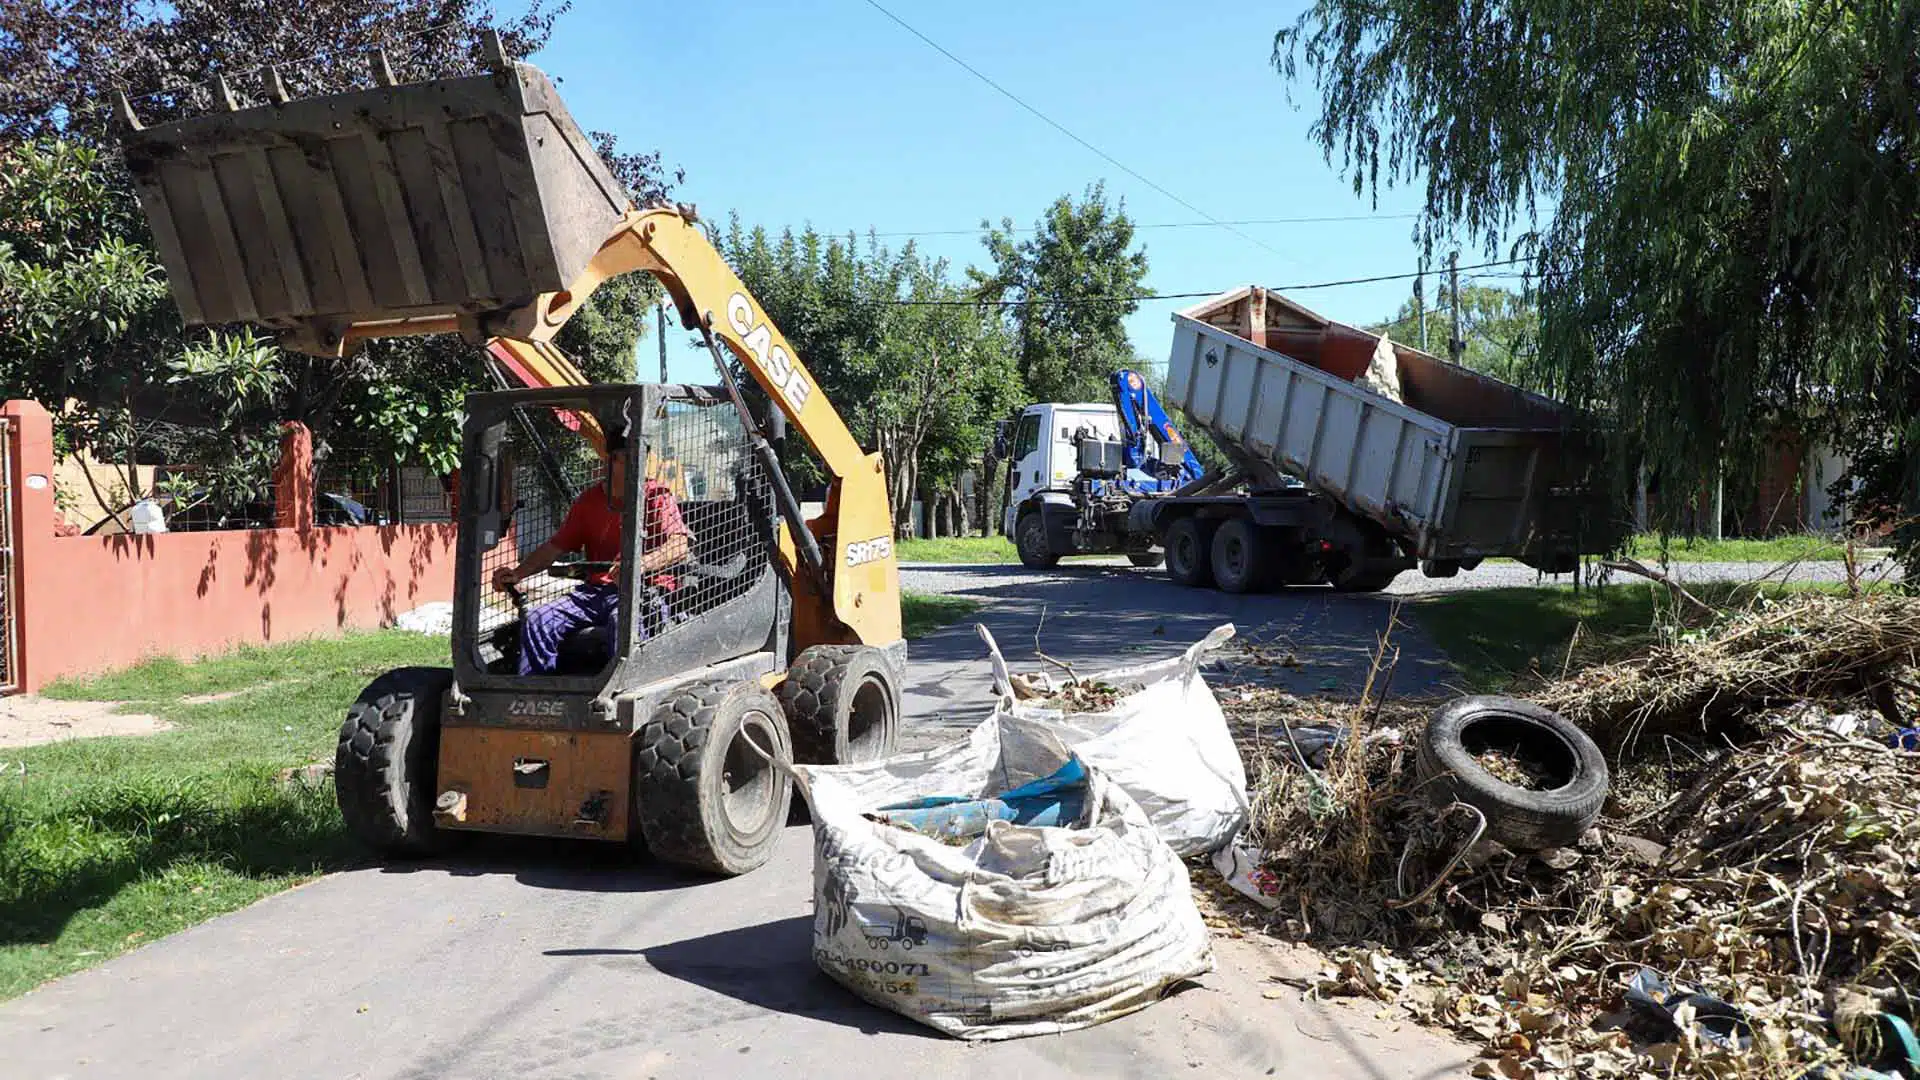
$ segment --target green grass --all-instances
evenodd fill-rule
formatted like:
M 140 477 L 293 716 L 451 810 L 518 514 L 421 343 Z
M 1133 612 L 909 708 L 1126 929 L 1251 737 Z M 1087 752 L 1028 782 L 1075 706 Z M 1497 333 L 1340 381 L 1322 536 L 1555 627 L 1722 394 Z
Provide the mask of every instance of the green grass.
M 972 598 L 904 591 L 902 597 L 903 634 L 910 639 L 924 636 L 942 627 L 965 618 L 978 610 L 983 604 Z
M 989 537 L 955 537 L 903 540 L 896 543 L 897 559 L 903 564 L 923 563 L 936 564 L 1018 564 L 1018 552 L 1009 538 L 997 535 Z M 1115 557 L 1110 555 L 1074 555 L 1064 557 L 1064 561 L 1071 562 Z
M 274 776 L 281 769 L 330 758 L 344 707 L 376 674 L 398 665 L 446 662 L 446 639 L 387 632 L 250 650 L 193 663 L 158 660 L 94 680 L 58 684 L 48 696 L 127 702 L 127 709 L 162 716 L 176 726 L 155 736 L 90 739 L 0 751 L 0 998 L 12 997 L 52 977 L 76 971 L 361 858 L 340 823 L 330 786 L 281 785 Z M 195 705 L 183 699 L 224 692 L 236 696 Z
M 1836 561 L 1845 558 L 1844 545 L 1829 537 L 1811 534 L 1794 534 L 1764 539 L 1730 539 L 1717 541 L 1704 538 L 1671 537 L 1667 539 L 1666 556 L 1670 562 L 1757 562 L 1774 564 L 1800 560 L 1819 561 Z M 1652 534 L 1640 534 L 1633 539 L 1629 554 L 1644 562 L 1656 562 L 1662 555 L 1661 538 Z
M 1558 676 L 1571 662 L 1575 668 L 1642 648 L 1657 637 L 1659 627 L 1672 622 L 1672 603 L 1664 587 L 1648 581 L 1575 591 L 1571 586 L 1466 590 L 1444 593 L 1418 601 L 1413 607 L 1414 617 L 1451 661 L 1464 685 L 1477 692 L 1499 691 L 1536 672 Z M 1725 607 L 1743 603 L 1762 593 L 1774 597 L 1807 590 L 1842 591 L 1841 584 L 1795 584 L 1689 583 L 1688 591 L 1708 604 Z
M 989 537 L 952 537 L 932 539 L 911 539 L 899 541 L 896 545 L 897 558 L 903 563 L 958 563 L 981 564 L 1015 563 L 1019 559 L 1014 547 L 1007 537 L 997 535 Z

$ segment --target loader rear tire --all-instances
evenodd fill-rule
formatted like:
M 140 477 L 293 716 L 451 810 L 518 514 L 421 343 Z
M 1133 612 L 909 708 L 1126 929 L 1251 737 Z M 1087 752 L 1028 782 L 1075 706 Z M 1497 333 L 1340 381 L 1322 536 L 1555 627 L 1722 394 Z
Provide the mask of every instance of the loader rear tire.
M 334 772 L 337 802 L 348 831 L 369 848 L 387 857 L 421 857 L 443 850 L 449 835 L 435 827 L 433 818 L 442 702 L 454 679 L 450 669 L 414 667 L 393 670 L 370 683 L 351 707 L 339 733 Z
M 1153 568 L 1161 566 L 1165 560 L 1164 553 L 1159 551 L 1147 551 L 1143 552 L 1130 552 L 1127 556 L 1133 566 L 1145 568 Z
M 1058 564 L 1060 555 L 1050 550 L 1047 529 L 1043 514 L 1038 512 L 1028 512 L 1020 517 L 1017 524 L 1015 540 L 1016 548 L 1022 565 L 1030 569 L 1050 569 Z
M 897 745 L 901 712 L 900 691 L 883 651 L 867 646 L 819 645 L 800 652 L 776 692 L 790 728 L 795 761 L 806 764 L 864 764 L 892 756 Z
M 1170 579 L 1181 585 L 1199 588 L 1212 584 L 1211 541 L 1213 531 L 1197 518 L 1182 517 L 1168 527 L 1163 543 L 1167 571 Z
M 694 683 L 681 688 L 657 708 L 636 737 L 634 780 L 635 816 L 648 850 L 658 859 L 688 868 L 728 876 L 743 874 L 764 865 L 786 820 L 791 799 L 792 776 L 782 768 L 793 760 L 788 728 L 778 700 L 755 681 Z

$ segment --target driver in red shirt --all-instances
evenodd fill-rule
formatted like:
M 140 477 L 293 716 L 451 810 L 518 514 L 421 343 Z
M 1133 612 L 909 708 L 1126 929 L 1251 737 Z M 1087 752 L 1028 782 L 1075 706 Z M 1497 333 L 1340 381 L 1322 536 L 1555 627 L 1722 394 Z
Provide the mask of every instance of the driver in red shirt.
M 529 612 L 522 625 L 519 674 L 548 674 L 557 669 L 560 643 L 570 632 L 600 624 L 616 634 L 619 608 L 618 577 L 622 538 L 622 506 L 629 452 L 622 438 L 609 435 L 607 479 L 579 495 L 553 537 L 516 566 L 498 568 L 492 583 L 502 591 L 549 567 L 563 554 L 582 551 L 586 561 L 614 563 L 606 571 L 595 573 L 564 597 Z M 665 605 L 678 583 L 666 570 L 691 556 L 691 535 L 670 488 L 655 478 L 654 460 L 650 453 L 648 475 L 643 484 L 642 557 L 640 567 L 643 589 L 650 590 Z M 636 623 L 639 634 L 646 635 L 644 620 Z

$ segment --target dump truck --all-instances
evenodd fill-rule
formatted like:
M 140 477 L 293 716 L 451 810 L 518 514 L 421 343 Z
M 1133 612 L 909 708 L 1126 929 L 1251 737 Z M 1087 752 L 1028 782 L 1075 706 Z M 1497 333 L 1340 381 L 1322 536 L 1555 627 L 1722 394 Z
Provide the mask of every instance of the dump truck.
M 375 338 L 458 333 L 474 345 L 500 389 L 467 399 L 459 480 L 451 662 L 382 674 L 349 706 L 334 758 L 339 809 L 352 834 L 395 857 L 433 852 L 464 831 L 641 841 L 657 858 L 718 874 L 742 874 L 764 863 L 791 804 L 788 762 L 855 763 L 889 755 L 897 737 L 905 648 L 882 458 L 861 448 L 799 357 L 684 206 L 635 207 L 538 68 L 511 60 L 491 33 L 481 73 L 398 85 L 384 56 L 371 58 L 373 87 L 296 101 L 270 68 L 254 104 L 220 80 L 216 111 L 147 127 L 121 97 L 121 142 L 176 303 L 189 325 L 250 324 L 274 333 L 285 348 L 342 357 Z M 604 281 L 630 272 L 652 273 L 716 361 L 717 385 L 595 384 L 552 341 Z M 806 520 L 772 449 L 788 424 L 810 443 L 832 477 L 823 513 Z M 765 398 L 750 405 L 725 355 L 730 353 Z
M 1167 492 L 1133 492 L 1121 504 L 1107 497 L 1098 508 L 1106 533 L 1089 533 L 1086 463 L 1096 461 L 1095 478 L 1119 475 L 1103 449 L 1085 450 L 1118 436 L 1116 414 L 1097 405 L 1036 404 L 1025 408 L 1012 451 L 1013 495 L 1006 522 L 1027 565 L 1049 565 L 1063 555 L 1121 549 L 1143 566 L 1163 559 L 1170 578 L 1183 584 L 1243 592 L 1275 586 L 1327 584 L 1340 591 L 1376 592 L 1416 565 L 1429 577 L 1449 577 L 1493 557 L 1511 557 L 1550 574 L 1572 571 L 1581 555 L 1607 552 L 1622 539 L 1627 520 L 1614 503 L 1593 433 L 1574 410 L 1537 394 L 1320 315 L 1263 288 L 1251 286 L 1221 294 L 1176 315 L 1167 373 L 1167 403 L 1208 435 L 1232 464 Z

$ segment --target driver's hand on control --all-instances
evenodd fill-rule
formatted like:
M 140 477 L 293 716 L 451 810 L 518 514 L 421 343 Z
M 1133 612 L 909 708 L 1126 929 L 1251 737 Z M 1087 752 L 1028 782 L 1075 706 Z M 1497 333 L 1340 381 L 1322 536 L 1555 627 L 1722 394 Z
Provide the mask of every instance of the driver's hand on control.
M 518 583 L 519 577 L 514 567 L 502 566 L 495 570 L 492 581 L 494 588 L 498 591 L 505 592 Z

